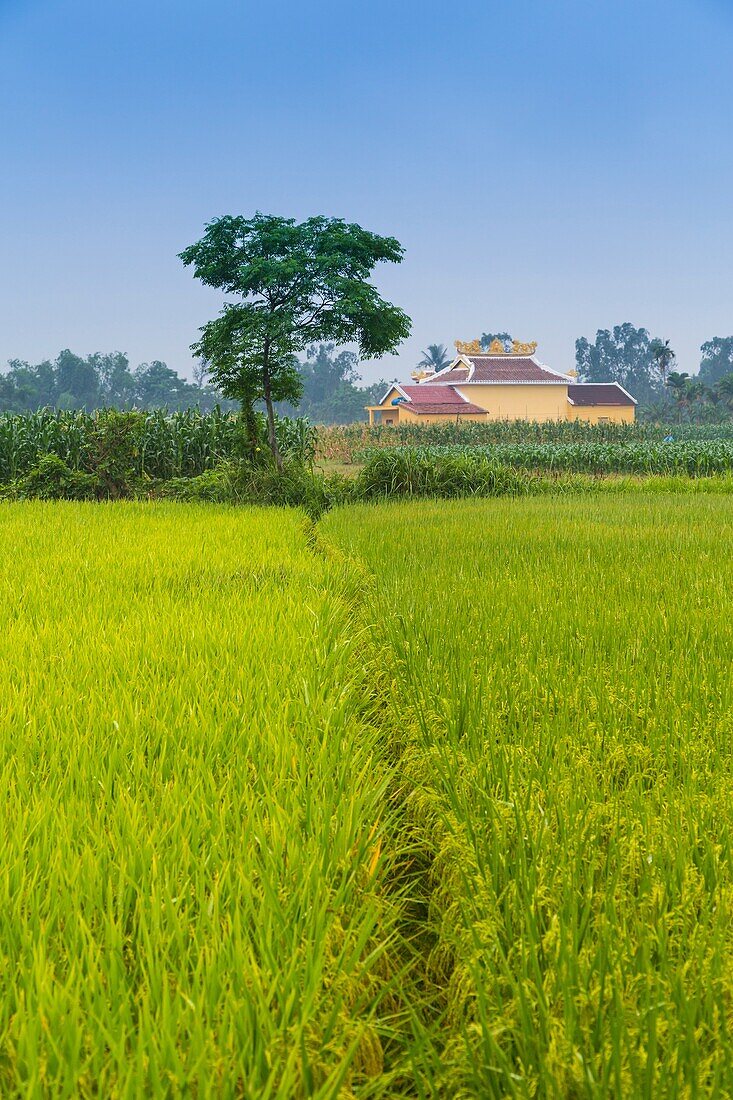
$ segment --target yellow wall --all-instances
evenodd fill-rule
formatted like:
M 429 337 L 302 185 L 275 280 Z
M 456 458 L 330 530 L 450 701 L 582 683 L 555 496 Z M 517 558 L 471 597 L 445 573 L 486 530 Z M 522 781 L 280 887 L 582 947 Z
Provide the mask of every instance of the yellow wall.
M 482 385 L 477 383 L 466 386 L 458 386 L 459 391 L 471 402 L 487 410 L 490 419 L 524 419 L 532 421 L 563 420 L 568 419 L 567 385 L 521 384 L 492 384 Z
M 604 417 L 607 422 L 620 423 L 632 423 L 635 419 L 635 406 L 575 406 L 568 404 L 568 419 L 573 420 L 580 420 L 594 424 L 598 424 Z
M 570 404 L 567 397 L 567 387 L 563 385 L 474 384 L 456 387 L 472 403 L 487 410 L 489 419 L 524 419 L 532 421 L 565 420 L 578 420 L 598 424 L 603 418 L 614 423 L 633 422 L 635 418 L 635 406 L 575 406 Z M 375 423 L 386 423 L 388 418 L 395 423 L 434 423 L 457 419 L 455 415 L 415 415 L 404 402 L 394 406 L 390 403 L 400 393 L 393 386 L 377 408 L 381 415 Z M 482 421 L 483 415 L 460 416 L 461 421 Z

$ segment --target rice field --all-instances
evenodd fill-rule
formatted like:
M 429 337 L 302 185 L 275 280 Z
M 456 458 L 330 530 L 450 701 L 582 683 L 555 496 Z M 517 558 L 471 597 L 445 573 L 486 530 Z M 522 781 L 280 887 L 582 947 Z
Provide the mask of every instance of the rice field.
M 7 811 L 0 849 L 0 1095 L 30 1097 L 596 1097 L 729 1095 L 733 1089 L 733 506 L 730 495 L 642 493 L 357 504 L 329 512 L 316 526 L 297 511 L 162 503 L 83 504 L 30 502 L 0 505 L 0 790 Z
M 392 883 L 399 850 L 382 842 L 392 820 L 385 795 L 391 773 L 381 727 L 373 722 L 368 697 L 369 651 L 355 610 L 358 594 L 350 569 L 312 553 L 299 513 L 170 505 L 30 504 L 0 505 L 0 794 L 5 812 L 0 851 L 0 1096 L 200 1097 L 343 1096 L 377 1076 L 390 1088 L 386 1056 L 399 1005 L 394 980 L 404 963 L 392 949 L 398 915 Z
M 622 496 L 404 503 L 341 512 L 325 517 L 325 532 L 373 569 L 376 630 L 392 648 L 393 704 L 409 734 L 402 761 L 407 816 L 430 855 L 432 949 L 426 960 L 427 977 L 441 992 L 442 1038 L 430 1074 L 435 1096 L 730 1096 L 733 1085 L 733 520 L 729 496 L 642 496 L 630 492 Z

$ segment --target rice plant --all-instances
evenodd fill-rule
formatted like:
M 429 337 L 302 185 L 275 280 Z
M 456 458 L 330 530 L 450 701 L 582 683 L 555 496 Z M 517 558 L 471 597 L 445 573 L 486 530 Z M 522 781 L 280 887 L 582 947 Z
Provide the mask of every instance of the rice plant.
M 733 990 L 733 587 L 733 506 L 727 496 L 626 493 L 481 501 L 394 503 L 333 511 L 322 522 L 323 533 L 371 567 L 374 632 L 391 651 L 392 706 L 402 725 L 405 804 L 411 827 L 429 852 L 431 946 L 425 958 L 426 974 L 441 993 L 443 1024 L 437 1045 L 428 1046 L 420 1095 L 475 1097 L 663 1097 L 729 1095 L 733 1092 L 733 1038 L 730 1025 Z
M 0 704 L 0 789 L 4 810 L 0 865 L 0 1093 L 4 1096 L 302 1096 L 395 1095 L 405 958 L 396 950 L 399 909 L 394 866 L 404 859 L 387 795 L 393 766 L 369 700 L 375 686 L 368 639 L 357 615 L 359 584 L 349 567 L 309 550 L 303 518 L 294 511 L 217 510 L 206 506 L 37 504 L 0 505 L 0 660 L 4 684 Z

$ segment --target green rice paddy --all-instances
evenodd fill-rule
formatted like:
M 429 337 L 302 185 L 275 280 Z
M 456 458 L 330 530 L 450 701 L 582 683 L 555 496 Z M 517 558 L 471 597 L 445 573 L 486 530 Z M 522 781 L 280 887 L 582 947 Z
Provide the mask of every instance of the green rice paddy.
M 730 495 L 642 493 L 355 505 L 331 512 L 315 526 L 297 511 L 166 504 L 8 504 L 0 507 L 0 792 L 6 812 L 0 852 L 0 1095 L 31 1097 L 556 1097 L 729 1095 L 733 1088 L 733 506 Z

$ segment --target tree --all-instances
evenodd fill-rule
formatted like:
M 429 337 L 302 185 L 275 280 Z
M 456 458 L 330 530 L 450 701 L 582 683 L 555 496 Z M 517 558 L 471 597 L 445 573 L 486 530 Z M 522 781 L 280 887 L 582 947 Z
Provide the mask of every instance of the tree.
M 682 409 L 689 407 L 691 398 L 690 385 L 690 378 L 688 372 L 669 372 L 666 384 L 678 408 L 681 421 Z
M 104 406 L 122 409 L 130 408 L 135 398 L 135 378 L 129 367 L 129 361 L 126 355 L 120 352 L 105 353 L 96 353 L 89 357 L 89 361 L 94 367 L 98 376 L 101 402 Z
M 651 341 L 647 330 L 626 323 L 609 330 L 598 330 L 593 344 L 585 338 L 576 339 L 576 366 L 580 380 L 590 382 L 603 382 L 616 381 L 635 397 L 641 405 L 649 405 L 663 398 L 665 391 L 657 370 L 651 347 Z
M 181 409 L 196 404 L 198 388 L 182 379 L 174 370 L 161 361 L 154 360 L 150 363 L 141 363 L 134 373 L 135 396 L 138 403 L 144 407 Z
M 733 412 L 733 370 L 718 380 L 716 384 L 715 389 L 717 396 L 724 401 L 728 408 Z
M 99 378 L 93 364 L 66 349 L 58 355 L 55 366 L 56 404 L 61 408 L 85 408 L 90 411 L 99 405 Z
M 676 356 L 670 345 L 670 341 L 657 338 L 650 343 L 650 349 L 655 365 L 663 384 L 666 384 L 669 372 L 672 365 L 676 360 Z
M 699 378 L 709 385 L 713 385 L 733 371 L 733 336 L 723 338 L 716 337 L 701 346 L 701 360 L 699 374 Z
M 500 340 L 503 344 L 506 352 L 510 352 L 513 344 L 513 337 L 505 331 L 498 333 L 483 333 L 480 339 L 481 348 L 487 350 L 496 339 Z
M 448 366 L 452 359 L 444 345 L 433 344 L 428 346 L 426 350 L 421 353 L 423 357 L 417 364 L 418 368 L 424 368 L 437 372 Z
M 396 239 L 379 236 L 340 219 L 312 217 L 302 222 L 257 212 L 252 218 L 226 216 L 210 221 L 201 240 L 179 254 L 185 266 L 193 265 L 195 276 L 205 284 L 237 296 L 238 301 L 225 303 L 221 316 L 204 326 L 193 350 L 211 363 L 211 376 L 226 396 L 240 400 L 243 410 L 262 398 L 266 405 L 269 448 L 279 471 L 283 468 L 275 432 L 275 401 L 299 402 L 302 386 L 295 355 L 311 344 L 322 341 L 357 344 L 362 358 L 375 358 L 394 350 L 410 333 L 410 320 L 400 309 L 382 299 L 368 280 L 377 262 L 400 262 L 404 251 Z

